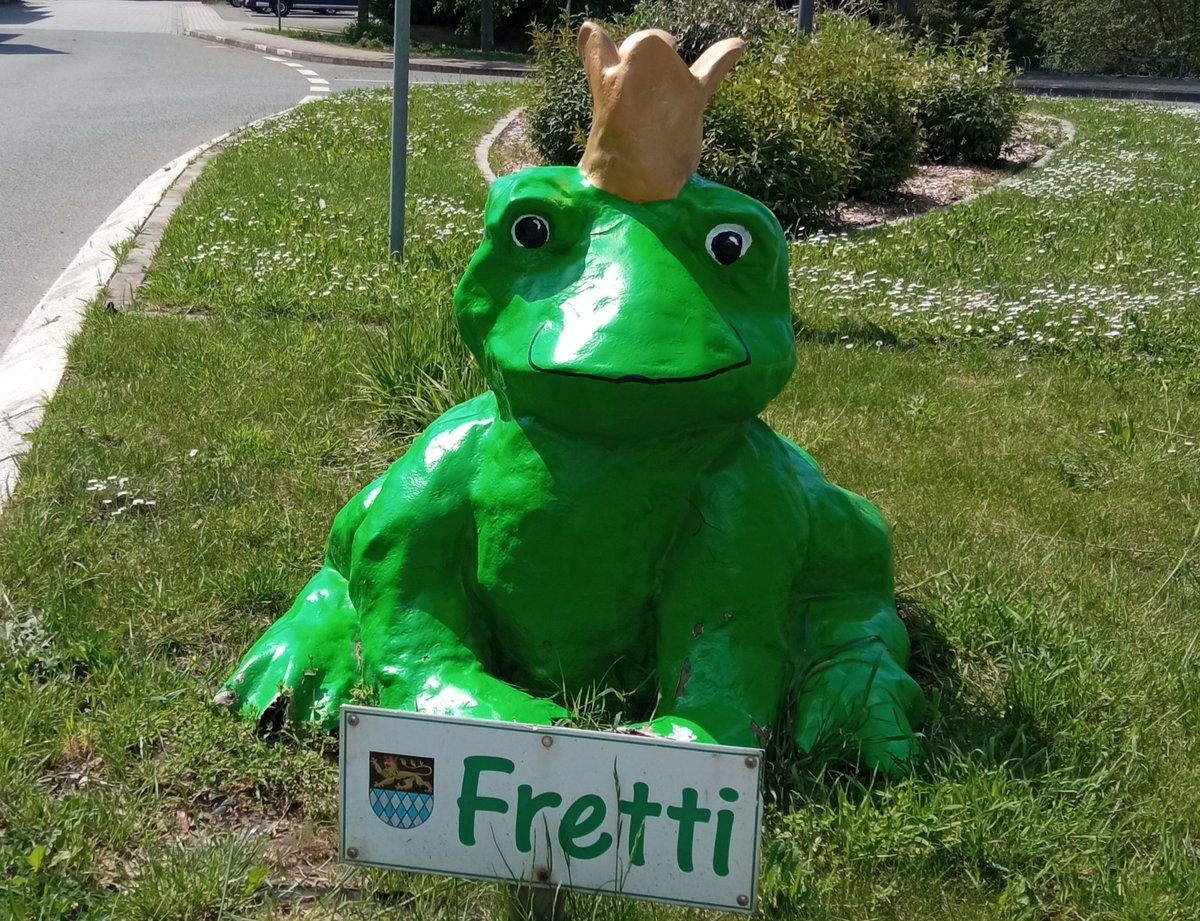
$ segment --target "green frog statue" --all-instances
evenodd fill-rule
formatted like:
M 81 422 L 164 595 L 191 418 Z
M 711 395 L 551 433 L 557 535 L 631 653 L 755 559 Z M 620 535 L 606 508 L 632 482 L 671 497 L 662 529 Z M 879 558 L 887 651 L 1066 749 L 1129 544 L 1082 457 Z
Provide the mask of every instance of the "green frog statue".
M 335 728 L 340 705 L 365 691 L 384 708 L 543 725 L 567 716 L 560 702 L 594 687 L 627 691 L 638 731 L 677 740 L 763 746 L 776 728 L 807 752 L 830 732 L 854 741 L 850 755 L 869 768 L 892 773 L 910 764 L 918 749 L 910 723 L 923 700 L 905 667 L 910 642 L 894 605 L 890 536 L 880 515 L 868 501 L 830 484 L 811 457 L 757 418 L 795 370 L 785 237 L 774 215 L 755 199 L 698 177 L 704 105 L 744 49 L 740 38 L 720 42 L 687 68 L 666 32 L 643 30 L 618 47 L 599 26 L 587 22 L 578 38 L 594 101 L 594 121 L 580 166 L 531 168 L 495 181 L 486 208 L 484 236 L 456 291 L 459 329 L 492 388 L 438 418 L 388 471 L 349 502 L 334 520 L 323 566 L 289 609 L 253 646 L 215 700 L 250 719 L 272 714 Z

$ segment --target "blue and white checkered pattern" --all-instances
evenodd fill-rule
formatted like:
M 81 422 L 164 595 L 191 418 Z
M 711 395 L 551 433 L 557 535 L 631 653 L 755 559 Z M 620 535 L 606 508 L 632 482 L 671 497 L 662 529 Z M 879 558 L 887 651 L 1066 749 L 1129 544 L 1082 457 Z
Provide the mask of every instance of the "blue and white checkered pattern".
M 371 806 L 375 814 L 382 820 L 393 827 L 408 829 L 421 825 L 431 816 L 434 802 L 433 796 L 429 794 L 377 789 L 372 788 L 369 793 Z

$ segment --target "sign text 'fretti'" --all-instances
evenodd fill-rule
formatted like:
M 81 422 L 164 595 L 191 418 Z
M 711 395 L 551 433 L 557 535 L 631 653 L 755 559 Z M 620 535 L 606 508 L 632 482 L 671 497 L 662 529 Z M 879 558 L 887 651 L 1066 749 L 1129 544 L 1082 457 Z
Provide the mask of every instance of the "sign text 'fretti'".
M 352 863 L 480 879 L 530 883 L 736 911 L 752 911 L 756 886 L 761 815 L 761 754 L 758 750 L 685 743 L 638 736 L 521 726 L 346 706 L 342 712 L 341 785 L 342 858 Z

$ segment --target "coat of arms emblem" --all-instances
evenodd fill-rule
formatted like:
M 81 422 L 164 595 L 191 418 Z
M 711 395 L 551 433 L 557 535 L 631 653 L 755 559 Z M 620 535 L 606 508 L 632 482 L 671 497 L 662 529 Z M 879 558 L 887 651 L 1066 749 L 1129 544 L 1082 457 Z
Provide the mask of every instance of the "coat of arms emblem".
M 430 817 L 434 804 L 434 758 L 373 752 L 370 752 L 370 772 L 369 795 L 371 806 L 377 817 L 393 827 L 407 829 L 418 827 Z

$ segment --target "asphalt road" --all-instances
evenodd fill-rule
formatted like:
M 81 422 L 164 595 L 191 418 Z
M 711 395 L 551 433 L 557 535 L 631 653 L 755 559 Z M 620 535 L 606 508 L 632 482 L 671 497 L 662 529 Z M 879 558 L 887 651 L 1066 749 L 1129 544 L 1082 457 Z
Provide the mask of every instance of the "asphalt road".
M 35 305 L 91 234 L 143 179 L 175 157 L 224 132 L 296 104 L 315 91 L 309 77 L 257 53 L 183 37 L 183 28 L 213 10 L 192 0 L 30 0 L 24 3 L 0 4 L 0 353 Z M 354 86 L 382 86 L 387 71 L 305 64 L 336 91 Z

